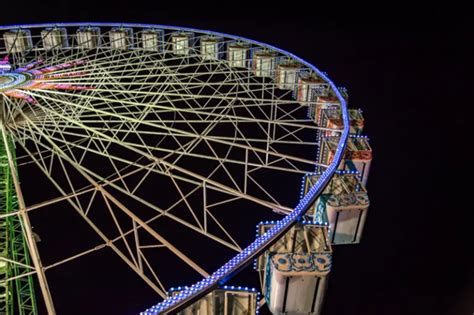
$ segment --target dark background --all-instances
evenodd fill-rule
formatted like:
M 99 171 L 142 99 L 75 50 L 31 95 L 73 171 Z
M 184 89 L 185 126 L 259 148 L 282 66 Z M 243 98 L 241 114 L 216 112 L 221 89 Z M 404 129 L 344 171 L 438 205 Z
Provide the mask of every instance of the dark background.
M 247 3 L 238 1 L 194 4 L 128 1 L 116 1 L 112 3 L 56 1 L 39 1 L 31 3 L 9 1 L 0 11 L 0 24 L 81 21 L 140 22 L 194 27 L 239 35 L 268 43 L 289 51 L 309 61 L 328 74 L 335 83 L 349 88 L 350 106 L 363 108 L 366 121 L 366 133 L 371 139 L 374 157 L 368 188 L 372 202 L 362 243 L 357 246 L 336 247 L 333 268 L 323 314 L 474 314 L 473 229 L 471 222 L 470 182 L 472 131 L 467 130 L 472 98 L 473 29 L 467 18 L 466 9 L 449 4 L 450 8 L 431 6 L 422 7 L 386 5 L 373 6 L 343 5 L 331 7 L 318 2 L 309 3 L 295 2 L 285 4 Z M 90 290 L 91 295 L 103 294 L 103 299 L 114 303 L 101 303 L 101 296 L 77 295 L 77 304 L 87 303 L 87 298 L 95 301 L 95 307 L 84 312 L 72 305 L 69 314 L 133 314 L 146 308 L 154 298 L 149 291 L 135 288 L 125 280 L 109 279 L 119 290 L 91 281 L 86 284 L 104 290 Z M 74 270 L 87 276 L 95 273 L 81 268 L 80 261 Z M 77 284 L 64 280 L 61 289 L 65 290 Z M 121 268 L 115 276 L 120 279 Z

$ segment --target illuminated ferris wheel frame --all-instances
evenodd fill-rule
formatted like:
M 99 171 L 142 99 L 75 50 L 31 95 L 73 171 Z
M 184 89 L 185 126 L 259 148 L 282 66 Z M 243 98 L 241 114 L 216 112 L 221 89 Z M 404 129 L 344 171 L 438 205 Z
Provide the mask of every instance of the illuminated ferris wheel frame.
M 293 211 L 277 222 L 275 226 L 266 233 L 258 238 L 220 268 L 210 275 L 176 295 L 167 299 L 146 311 L 142 314 L 150 314 L 174 312 L 178 311 L 205 295 L 218 286 L 223 284 L 241 270 L 248 265 L 288 231 L 308 210 L 327 185 L 342 159 L 349 133 L 349 121 L 347 105 L 345 100 L 333 82 L 328 78 L 326 74 L 318 70 L 315 66 L 288 52 L 275 47 L 242 37 L 216 32 L 187 28 L 162 25 L 125 23 L 47 23 L 43 24 L 0 26 L 0 30 L 60 27 L 123 27 L 149 29 L 160 29 L 168 31 L 193 32 L 203 35 L 217 36 L 231 40 L 239 41 L 262 48 L 286 57 L 307 67 L 329 84 L 332 91 L 340 103 L 343 125 L 339 142 L 332 162 L 325 170 L 322 175 L 311 189 L 300 201 Z M 52 313 L 51 300 L 47 298 L 48 290 L 39 271 L 38 276 L 48 311 Z M 33 262 L 36 254 L 32 250 Z M 20 203 L 20 209 L 25 206 Z

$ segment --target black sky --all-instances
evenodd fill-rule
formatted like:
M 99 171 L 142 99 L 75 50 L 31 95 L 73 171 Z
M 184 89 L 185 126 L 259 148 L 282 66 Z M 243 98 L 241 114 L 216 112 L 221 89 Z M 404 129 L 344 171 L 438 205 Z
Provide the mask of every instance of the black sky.
M 354 4 L 349 7 L 322 5 L 318 3 L 259 4 L 234 1 L 184 5 L 174 3 L 127 1 L 101 2 L 39 1 L 30 4 L 9 1 L 0 12 L 0 24 L 79 21 L 139 22 L 185 26 L 218 31 L 256 39 L 285 49 L 311 62 L 327 73 L 336 84 L 347 87 L 350 95 L 350 106 L 364 109 L 366 129 L 374 151 L 374 159 L 368 186 L 371 205 L 362 243 L 357 246 L 335 247 L 334 265 L 324 310 L 325 315 L 414 314 L 474 314 L 473 225 L 471 221 L 470 183 L 472 132 L 467 128 L 471 113 L 472 89 L 473 28 L 465 17 L 465 8 L 423 7 L 385 5 L 360 7 Z M 111 283 L 120 283 L 122 287 L 111 289 L 102 283 L 103 293 L 112 303 L 105 307 L 98 296 L 92 297 L 97 305 L 94 309 L 80 310 L 81 299 L 89 299 L 87 292 L 77 297 L 78 306 L 70 309 L 67 314 L 133 314 L 138 304 L 143 293 L 116 279 L 110 279 Z M 85 273 L 78 262 L 73 272 Z M 64 289 L 75 284 L 64 281 Z

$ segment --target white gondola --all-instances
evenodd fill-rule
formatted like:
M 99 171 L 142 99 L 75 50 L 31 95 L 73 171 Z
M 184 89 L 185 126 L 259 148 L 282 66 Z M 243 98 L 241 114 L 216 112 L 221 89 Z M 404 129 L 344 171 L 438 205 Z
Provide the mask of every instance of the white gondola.
M 324 128 L 328 128 L 338 130 L 342 130 L 343 128 L 342 114 L 341 113 L 340 106 L 336 108 L 326 108 L 321 111 L 320 120 L 316 121 L 317 125 Z M 362 111 L 359 109 L 349 109 L 350 133 L 352 134 L 359 135 L 362 133 L 364 125 L 364 119 L 362 115 Z M 340 134 L 339 132 L 335 131 L 330 131 L 328 130 L 323 132 L 323 136 L 336 136 Z
M 85 49 L 93 49 L 98 47 L 100 42 L 100 35 L 101 33 L 100 28 L 96 27 L 82 27 L 76 31 L 76 36 L 78 47 Z
M 268 307 L 273 314 L 319 314 L 326 290 L 327 276 L 331 269 L 332 249 L 328 237 L 327 221 L 303 222 L 293 227 L 261 256 L 256 260 L 256 270 L 262 274 L 263 284 L 263 291 Z M 265 222 L 257 225 L 257 234 L 262 235 L 274 226 L 275 222 Z
M 110 44 L 111 48 L 121 50 L 126 50 L 130 49 L 133 43 L 133 30 L 130 28 L 115 28 L 109 31 L 109 36 Z
M 301 68 L 300 64 L 293 62 L 290 61 L 278 64 L 277 68 L 276 77 L 276 82 L 278 89 L 291 90 L 295 89 L 297 84 L 298 78 L 298 74 Z
M 257 315 L 257 291 L 246 288 L 238 289 L 234 287 L 226 287 L 215 290 L 203 297 L 193 304 L 176 314 L 181 315 L 193 315 L 197 314 L 210 315 Z M 169 295 L 172 296 L 178 294 L 181 290 L 173 289 Z
M 59 28 L 56 27 L 52 28 L 48 28 L 41 31 L 41 37 L 44 50 L 53 50 L 60 49 L 68 47 L 67 32 L 65 28 Z
M 16 53 L 25 51 L 30 49 L 33 47 L 31 34 L 30 30 L 24 29 L 14 29 L 8 31 L 3 34 L 3 38 L 7 52 Z
M 227 50 L 227 60 L 230 67 L 244 68 L 248 68 L 249 64 L 250 52 L 250 46 L 246 44 L 242 43 L 233 43 L 228 45 Z
M 313 74 L 308 74 L 310 75 L 305 75 L 300 77 L 298 81 L 298 87 L 297 100 L 300 104 L 305 105 L 315 105 L 316 101 L 319 96 L 328 96 L 330 88 L 329 84 L 319 77 Z
M 178 55 L 184 55 L 186 56 L 191 54 L 191 49 L 193 49 L 194 43 L 195 34 L 191 32 L 176 32 L 178 33 L 173 33 L 171 36 L 171 49 L 173 54 Z
M 320 219 L 317 224 L 312 222 L 307 222 L 304 224 L 297 224 L 288 232 L 274 244 L 269 248 L 265 255 L 258 256 L 256 268 L 259 271 L 264 271 L 266 267 L 268 255 L 270 253 L 284 253 L 288 252 L 295 253 L 311 252 L 328 253 L 332 252 L 328 239 L 327 218 L 325 217 Z M 273 222 L 264 222 L 257 225 L 257 235 L 262 235 L 276 224 Z
M 314 216 L 323 211 L 327 218 L 329 225 L 329 238 L 332 245 L 343 244 L 352 244 L 360 242 L 365 223 L 368 208 L 370 204 L 367 192 L 355 172 L 338 172 L 333 177 L 321 196 L 316 201 L 311 211 Z M 305 192 L 309 190 L 319 178 L 322 174 L 313 174 L 305 176 Z
M 338 99 L 334 94 L 335 93 L 330 92 L 327 96 L 318 96 L 316 99 L 315 106 L 313 106 L 310 110 L 309 114 L 310 118 L 314 120 L 318 126 L 319 125 L 320 125 L 322 117 L 322 111 L 326 109 L 336 109 L 340 108 L 340 103 Z
M 141 44 L 143 49 L 147 51 L 163 52 L 164 42 L 164 31 L 159 29 L 146 29 L 148 30 L 143 30 L 141 34 Z
M 358 135 L 350 135 L 347 142 L 347 147 L 342 160 L 338 168 L 341 170 L 346 170 L 357 171 L 359 174 L 359 178 L 364 186 L 366 187 L 372 159 L 372 150 L 369 144 L 369 140 L 366 136 Z M 333 161 L 339 138 L 337 135 L 332 137 L 322 137 L 321 142 L 321 149 L 319 155 L 319 162 L 328 165 Z
M 218 37 L 206 36 L 204 36 L 200 38 L 200 50 L 201 58 L 205 60 L 217 60 L 221 59 L 222 51 L 222 39 Z
M 327 279 L 331 266 L 331 255 L 311 253 L 301 254 L 288 254 L 278 254 L 272 255 L 269 264 L 265 284 L 267 292 L 266 296 L 266 300 L 269 310 L 274 314 L 299 314 L 297 315 L 309 314 L 313 315 L 320 314 L 327 286 Z
M 278 55 L 274 52 L 268 51 L 260 51 L 254 53 L 252 63 L 252 69 L 255 76 L 262 77 L 274 77 L 277 61 L 276 56 Z

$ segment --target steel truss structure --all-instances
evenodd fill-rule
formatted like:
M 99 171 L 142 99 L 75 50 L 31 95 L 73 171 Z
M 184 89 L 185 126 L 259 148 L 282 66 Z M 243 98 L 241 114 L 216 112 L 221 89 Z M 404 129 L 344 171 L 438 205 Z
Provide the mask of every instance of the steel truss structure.
M 91 253 L 109 249 L 165 300 L 149 310 L 145 314 L 176 312 L 223 284 L 273 244 L 301 219 L 327 185 L 342 159 L 349 132 L 349 119 L 345 98 L 331 80 L 314 66 L 283 50 L 248 39 L 209 31 L 157 25 L 99 23 L 20 25 L 0 27 L 4 40 L 0 50 L 0 104 L 1 108 L 0 181 L 0 247 L 0 313 L 37 314 L 34 284 L 36 280 L 49 314 L 55 314 L 53 283 L 51 291 L 46 276 L 48 272 Z M 76 212 L 100 239 L 100 244 L 43 265 L 28 216 L 57 204 Z M 283 216 L 279 222 L 249 245 L 241 242 L 238 230 L 223 212 L 236 208 L 261 214 L 261 219 L 274 212 Z M 321 127 L 307 112 L 313 108 L 317 93 L 327 93 L 335 99 L 343 122 L 341 127 Z M 176 264 L 204 279 L 170 298 L 165 289 L 170 286 L 166 266 Z M 30 202 L 20 182 L 33 167 L 54 190 L 56 195 Z M 222 248 L 234 253 L 218 261 L 221 267 L 213 272 L 204 267 L 186 246 L 195 246 L 193 235 L 200 240 L 199 247 L 213 249 Z M 318 135 L 323 132 L 340 137 L 334 156 L 327 164 L 317 162 Z M 317 170 L 323 171 L 303 199 L 289 197 L 281 191 L 282 184 L 298 188 L 302 177 Z M 177 231 L 188 238 L 184 245 L 175 235 Z M 299 77 L 316 78 L 320 81 L 306 81 L 298 82 Z

